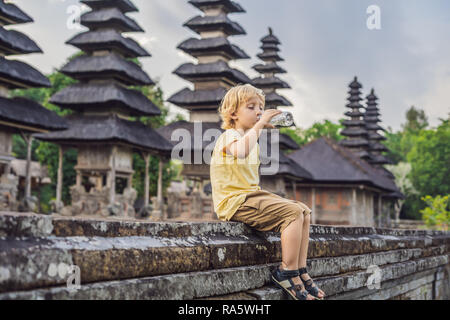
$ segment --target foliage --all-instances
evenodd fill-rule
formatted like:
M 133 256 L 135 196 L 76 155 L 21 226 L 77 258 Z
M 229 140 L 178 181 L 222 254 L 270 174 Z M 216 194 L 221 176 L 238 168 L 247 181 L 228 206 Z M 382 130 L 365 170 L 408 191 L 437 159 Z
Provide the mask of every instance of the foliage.
M 409 153 L 407 157 L 412 167 L 410 175 L 412 183 L 421 195 L 429 195 L 433 196 L 450 194 L 450 168 L 449 164 L 450 154 L 450 124 L 449 120 L 440 120 L 443 122 L 434 130 L 421 130 L 418 134 L 414 146 Z
M 317 122 L 313 124 L 310 128 L 306 129 L 298 128 L 294 129 L 286 128 L 281 128 L 280 132 L 289 136 L 300 146 L 302 146 L 317 139 L 321 137 L 326 137 L 338 141 L 342 140 L 344 137 L 339 134 L 339 131 L 343 128 L 343 124 L 336 124 L 328 120 L 324 120 L 323 122 Z
M 448 231 L 450 223 L 449 199 L 449 195 L 443 196 L 438 195 L 434 198 L 428 195 L 425 197 L 420 198 L 427 203 L 427 207 L 421 211 L 423 220 L 428 227 L 436 228 L 440 230 Z

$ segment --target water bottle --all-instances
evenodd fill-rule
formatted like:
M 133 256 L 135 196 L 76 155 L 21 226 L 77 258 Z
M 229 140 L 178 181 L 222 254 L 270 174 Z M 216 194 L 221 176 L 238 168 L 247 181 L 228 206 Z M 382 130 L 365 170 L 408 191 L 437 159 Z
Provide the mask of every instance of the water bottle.
M 276 127 L 289 127 L 293 126 L 294 122 L 293 115 L 289 112 L 283 112 L 275 116 L 271 119 L 269 123 Z

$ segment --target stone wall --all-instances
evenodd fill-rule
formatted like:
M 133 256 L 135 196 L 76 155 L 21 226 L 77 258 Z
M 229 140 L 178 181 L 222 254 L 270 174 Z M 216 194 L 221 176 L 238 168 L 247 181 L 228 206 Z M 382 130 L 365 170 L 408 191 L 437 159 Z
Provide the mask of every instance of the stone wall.
M 0 299 L 288 299 L 285 295 L 270 282 L 270 272 L 278 265 L 281 258 L 279 233 L 260 233 L 236 222 L 182 223 L 89 219 L 81 220 L 71 217 L 10 213 L 0 213 Z M 438 231 L 381 229 L 369 227 L 339 227 L 311 225 L 308 257 L 308 268 L 317 285 L 327 293 L 327 299 L 450 299 L 449 275 L 450 271 L 449 255 L 450 234 Z M 82 284 L 77 288 L 72 286 L 78 269 Z

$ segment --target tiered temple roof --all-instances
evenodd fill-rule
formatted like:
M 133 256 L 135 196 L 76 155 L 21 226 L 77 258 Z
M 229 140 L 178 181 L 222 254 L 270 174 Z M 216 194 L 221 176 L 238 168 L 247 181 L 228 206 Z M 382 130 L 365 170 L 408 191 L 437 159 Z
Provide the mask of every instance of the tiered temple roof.
M 56 142 L 60 144 L 76 145 L 80 143 L 104 142 L 119 143 L 138 149 L 157 154 L 169 155 L 172 145 L 162 137 L 154 130 L 137 122 L 126 120 L 128 116 L 154 116 L 162 114 L 160 109 L 141 93 L 127 86 L 154 85 L 153 81 L 141 67 L 128 59 L 132 58 L 147 57 L 151 55 L 135 41 L 122 35 L 123 32 L 143 32 L 140 26 L 132 19 L 125 15 L 138 9 L 128 0 L 85 0 L 80 1 L 88 6 L 93 10 L 81 15 L 81 24 L 90 29 L 73 37 L 67 43 L 84 51 L 82 55 L 76 57 L 67 63 L 60 71 L 66 75 L 78 80 L 78 83 L 68 86 L 51 97 L 50 102 L 63 108 L 77 111 L 74 115 L 67 117 L 70 127 L 67 131 L 37 136 L 39 139 Z
M 387 147 L 379 142 L 387 139 L 376 131 L 381 130 L 385 131 L 386 130 L 377 124 L 382 121 L 377 117 L 380 115 L 377 102 L 378 98 L 375 94 L 374 89 L 372 89 L 370 94 L 366 97 L 367 101 L 366 111 L 364 115 L 364 120 L 366 128 L 368 132 L 369 148 L 370 156 L 369 163 L 379 166 L 385 164 L 392 164 L 392 161 L 380 153 L 388 151 Z
M 382 189 L 385 194 L 393 194 L 402 195 L 394 181 L 386 176 L 381 168 L 375 168 L 352 151 L 327 138 L 320 138 L 311 142 L 304 146 L 299 150 L 287 156 L 296 162 L 301 164 L 313 177 L 313 181 L 319 183 L 337 183 L 341 184 L 352 183 L 362 183 L 374 187 Z
M 194 141 L 201 141 L 202 150 L 212 141 L 203 141 L 204 132 L 213 128 L 218 133 L 223 131 L 221 127 L 221 121 L 218 109 L 225 94 L 232 87 L 239 84 L 251 83 L 251 79 L 242 72 L 229 66 L 230 60 L 246 59 L 250 58 L 245 52 L 229 40 L 229 36 L 246 35 L 245 31 L 240 25 L 229 18 L 227 14 L 236 13 L 242 13 L 246 11 L 237 3 L 230 0 L 190 0 L 189 3 L 203 13 L 190 19 L 184 25 L 199 36 L 192 37 L 180 43 L 177 48 L 197 59 L 197 63 L 185 63 L 178 67 L 173 73 L 193 84 L 193 90 L 187 87 L 172 95 L 167 101 L 190 112 L 190 121 L 178 121 L 157 130 L 166 139 L 170 140 L 173 132 L 178 129 L 187 130 L 190 134 L 193 142 L 191 151 L 195 150 Z M 191 172 L 184 170 L 182 174 L 196 180 L 200 177 L 204 179 L 209 179 L 209 167 L 202 166 L 202 170 L 196 169 Z M 201 127 L 195 127 L 195 122 L 202 122 Z M 176 145 L 178 141 L 171 142 Z
M 364 109 L 364 106 L 359 102 L 362 100 L 361 95 L 361 90 L 362 86 L 358 81 L 356 76 L 349 86 L 350 87 L 348 101 L 350 102 L 345 106 L 352 109 L 344 114 L 350 118 L 350 120 L 345 120 L 342 124 L 346 127 L 341 131 L 341 135 L 348 137 L 340 142 L 340 144 L 350 149 L 363 159 L 369 159 L 370 157 L 368 150 L 369 143 L 368 138 L 368 133 L 363 119 L 364 113 L 359 109 Z
M 236 35 L 245 35 L 245 30 L 237 23 L 228 18 L 228 13 L 240 13 L 245 12 L 241 6 L 232 0 L 211 0 L 207 1 L 197 0 L 192 0 L 188 2 L 204 13 L 195 17 L 186 22 L 184 26 L 199 34 L 200 38 L 192 37 L 179 44 L 177 48 L 199 60 L 197 64 L 187 63 L 180 66 L 173 72 L 178 76 L 194 84 L 194 90 L 185 88 L 171 96 L 168 101 L 191 112 L 191 119 L 209 121 L 214 117 L 218 123 L 220 120 L 217 110 L 228 89 L 240 83 L 251 83 L 250 79 L 242 72 L 229 66 L 229 60 L 248 59 L 249 57 L 244 51 L 229 41 L 228 37 Z M 202 119 L 196 116 L 197 111 L 210 113 L 209 119 Z
M 292 106 L 291 102 L 277 93 L 277 89 L 286 89 L 291 87 L 288 84 L 276 76 L 276 74 L 282 74 L 287 72 L 276 63 L 283 60 L 278 54 L 280 50 L 278 47 L 281 43 L 277 37 L 273 34 L 272 28 L 269 28 L 269 34 L 261 39 L 262 45 L 260 48 L 264 51 L 257 55 L 264 63 L 253 66 L 254 71 L 255 70 L 262 75 L 254 79 L 253 80 L 254 85 L 264 91 L 266 95 L 266 109 L 274 109 L 280 106 Z
M 54 113 L 35 102 L 24 98 L 8 98 L 8 91 L 12 89 L 21 89 L 43 87 L 51 87 L 50 81 L 40 72 L 27 64 L 17 60 L 6 59 L 5 56 L 19 55 L 33 53 L 41 53 L 42 51 L 34 41 L 24 34 L 18 31 L 5 29 L 3 26 L 24 23 L 33 22 L 33 19 L 12 3 L 6 3 L 2 0 L 0 0 L 0 127 L 9 132 L 17 132 L 18 130 L 29 133 L 36 132 L 46 132 L 52 130 L 59 130 L 67 128 L 66 122 Z
M 276 63 L 283 60 L 278 54 L 280 50 L 278 46 L 281 44 L 280 40 L 274 35 L 272 30 L 269 26 L 269 34 L 261 39 L 261 48 L 263 52 L 257 55 L 264 62 L 253 66 L 253 69 L 262 75 L 252 80 L 253 84 L 264 91 L 266 98 L 265 109 L 275 109 L 281 106 L 292 106 L 292 103 L 282 96 L 277 93 L 277 89 L 291 88 L 288 84 L 275 75 L 287 72 Z M 273 166 L 274 162 L 279 162 L 279 168 L 276 173 L 270 174 L 270 179 L 276 176 L 280 176 L 296 179 L 312 179 L 311 174 L 297 163 L 284 154 L 284 150 L 298 150 L 299 146 L 287 135 L 280 133 L 278 129 L 268 130 L 267 140 L 265 136 L 261 136 L 259 143 L 263 146 L 262 149 L 267 145 L 268 150 L 267 159 L 263 153 L 261 156 L 261 168 L 269 167 Z M 279 159 L 277 159 L 270 153 L 273 146 L 279 146 Z M 279 137 L 279 141 L 272 141 L 272 135 L 275 131 Z

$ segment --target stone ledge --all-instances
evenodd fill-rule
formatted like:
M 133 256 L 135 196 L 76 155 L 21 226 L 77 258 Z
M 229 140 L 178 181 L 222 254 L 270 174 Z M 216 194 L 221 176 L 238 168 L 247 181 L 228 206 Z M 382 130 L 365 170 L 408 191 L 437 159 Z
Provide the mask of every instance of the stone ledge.
M 22 290 L 65 283 L 64 278 L 51 273 L 51 268 L 64 268 L 74 264 L 80 268 L 82 283 L 124 279 L 157 275 L 219 269 L 256 264 L 274 263 L 281 260 L 280 243 L 279 238 L 264 239 L 253 237 L 219 237 L 161 238 L 139 237 L 105 238 L 70 237 L 64 238 L 55 237 L 41 238 L 0 238 L 0 270 L 4 273 L 0 280 L 0 292 L 15 290 Z M 439 242 L 433 247 L 433 241 L 426 247 L 413 247 L 418 240 L 406 240 L 402 243 L 406 249 L 394 249 L 386 244 L 372 246 L 374 240 L 342 238 L 338 239 L 312 239 L 308 253 L 308 267 L 312 277 L 339 274 L 364 269 L 372 265 L 380 265 L 399 262 L 422 257 L 441 255 L 449 251 L 450 244 Z M 335 249 L 334 256 L 323 256 L 327 251 L 323 248 Z
M 127 280 L 95 283 L 82 285 L 79 290 L 74 291 L 64 287 L 60 287 L 19 292 L 12 292 L 0 294 L 0 299 L 126 299 L 147 299 L 164 300 L 191 299 L 211 297 L 243 292 L 262 299 L 255 291 L 249 291 L 271 284 L 270 273 L 278 264 L 251 266 L 208 271 L 158 276 Z M 449 255 L 445 255 L 387 265 L 380 268 L 382 272 L 381 285 L 392 280 L 402 282 L 401 278 L 409 275 L 416 276 L 417 273 L 429 270 L 436 272 L 438 267 L 448 264 Z M 347 297 L 353 296 L 355 298 L 354 290 L 363 289 L 358 297 L 365 295 L 366 285 L 369 273 L 359 271 L 333 277 L 315 278 L 316 284 L 324 290 L 331 299 L 336 298 L 338 294 L 347 293 Z
M 271 287 L 270 272 L 281 261 L 280 234 L 256 232 L 243 224 L 234 222 L 187 223 L 128 221 L 90 218 L 86 220 L 24 213 L 0 213 L 0 293 L 0 299 L 202 299 L 210 297 L 237 298 L 244 299 L 283 298 L 281 290 Z M 450 233 L 437 231 L 384 229 L 360 227 L 339 227 L 311 225 L 308 253 L 308 269 L 318 285 L 326 292 L 329 299 L 377 299 L 419 297 L 421 288 L 429 290 L 429 283 L 416 281 L 414 276 L 428 277 L 422 273 L 428 271 L 434 274 L 432 297 L 439 299 L 450 299 L 449 272 Z M 371 292 L 364 286 L 369 275 L 366 271 L 370 265 L 377 265 L 383 273 L 381 292 Z M 66 289 L 67 268 L 71 265 L 79 266 L 81 273 L 81 289 L 77 291 Z M 397 284 L 402 286 L 401 291 L 394 288 Z
M 167 237 L 185 237 L 215 234 L 222 234 L 226 236 L 255 235 L 280 235 L 276 233 L 262 233 L 255 231 L 241 223 L 232 222 L 154 222 L 143 220 L 129 220 L 108 218 L 86 217 L 81 218 L 56 215 L 45 215 L 29 213 L 0 212 L 0 236 L 5 236 L 19 237 L 23 236 L 34 237 L 45 237 L 49 236 L 68 237 L 78 236 L 95 237 L 117 237 L 140 236 Z M 310 235 L 345 235 L 349 236 L 376 235 L 399 237 L 408 236 L 415 237 L 438 236 L 449 234 L 441 231 L 433 230 L 406 230 L 366 227 L 338 227 L 319 225 L 311 225 Z

